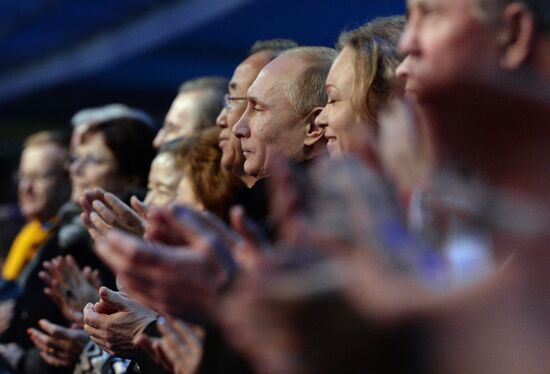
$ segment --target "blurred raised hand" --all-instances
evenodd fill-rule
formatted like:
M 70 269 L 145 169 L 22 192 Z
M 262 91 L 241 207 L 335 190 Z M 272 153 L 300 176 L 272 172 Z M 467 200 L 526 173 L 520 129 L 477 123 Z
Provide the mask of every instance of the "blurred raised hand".
M 203 355 L 203 350 L 204 330 L 198 326 L 189 324 L 181 320 L 169 318 L 160 317 L 157 323 L 158 328 L 161 334 L 161 338 L 153 338 L 146 335 L 141 335 L 135 339 L 135 343 L 146 351 L 160 364 L 170 371 L 177 374 L 193 374 L 197 372 Z
M 138 301 L 161 313 L 169 314 L 183 318 L 207 318 L 220 293 L 227 287 L 237 272 L 237 264 L 232 253 L 232 248 L 242 239 L 215 216 L 194 211 L 185 207 L 173 207 L 165 210 L 157 209 L 151 213 L 151 227 L 148 231 L 148 238 L 160 242 L 169 242 L 170 245 L 149 242 L 118 231 L 109 233 L 97 246 L 96 251 L 106 264 L 110 266 L 117 275 L 119 281 L 128 293 Z
M 0 334 L 7 330 L 12 320 L 16 301 L 13 299 L 9 299 L 4 301 L 0 302 Z
M 134 196 L 131 200 L 132 207 L 128 206 L 112 193 L 107 192 L 100 188 L 85 191 L 80 203 L 83 209 L 82 218 L 92 238 L 96 241 L 106 235 L 110 230 L 115 229 L 121 230 L 139 236 L 143 236 L 147 225 L 147 207 Z
M 64 257 L 60 256 L 43 263 L 44 270 L 39 272 L 39 277 L 43 280 L 46 285 L 44 291 L 57 305 L 63 314 L 69 321 L 82 325 L 82 310 L 87 303 L 98 301 L 98 289 L 102 286 L 98 271 L 87 267 L 81 270 L 71 255 Z
M 46 320 L 40 320 L 39 325 L 41 330 L 33 328 L 28 329 L 27 332 L 32 341 L 40 350 L 40 356 L 48 363 L 55 366 L 72 366 L 77 360 L 86 344 L 89 340 L 89 336 L 81 328 L 68 328 L 54 324 Z

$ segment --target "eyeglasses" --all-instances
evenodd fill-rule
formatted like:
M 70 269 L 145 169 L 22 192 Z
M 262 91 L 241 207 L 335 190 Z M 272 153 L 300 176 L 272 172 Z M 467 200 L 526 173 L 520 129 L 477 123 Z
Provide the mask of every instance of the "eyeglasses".
M 43 183 L 47 181 L 51 180 L 63 173 L 60 171 L 54 171 L 50 172 L 41 174 L 35 173 L 28 174 L 16 173 L 13 177 L 14 183 L 18 184 L 24 181 L 35 183 Z
M 76 155 L 71 155 L 69 158 L 69 164 L 72 166 L 76 164 L 87 165 L 85 164 L 98 165 L 108 162 L 109 162 L 109 159 L 101 158 L 96 156 L 90 155 L 85 156 L 83 157 Z
M 231 101 L 246 101 L 247 99 L 247 97 L 233 97 L 228 95 L 230 94 L 225 94 L 224 97 L 224 108 L 229 111 L 232 108 Z

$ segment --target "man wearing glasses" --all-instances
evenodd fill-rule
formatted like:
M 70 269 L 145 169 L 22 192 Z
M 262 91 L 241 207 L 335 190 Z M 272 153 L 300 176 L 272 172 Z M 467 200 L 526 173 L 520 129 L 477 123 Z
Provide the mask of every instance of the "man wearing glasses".
M 229 83 L 228 92 L 224 98 L 224 107 L 217 118 L 216 125 L 222 129 L 219 136 L 219 145 L 222 152 L 222 156 L 221 163 L 222 167 L 231 172 L 238 177 L 249 187 L 255 183 L 256 179 L 249 175 L 245 174 L 243 167 L 245 159 L 242 152 L 240 140 L 232 133 L 233 127 L 241 117 L 245 111 L 247 103 L 247 99 L 246 94 L 248 89 L 255 80 L 261 69 L 284 51 L 298 46 L 294 41 L 285 39 L 259 40 L 253 45 L 247 58 L 237 66 Z
M 227 79 L 219 77 L 203 77 L 186 81 L 180 88 L 165 118 L 164 124 L 155 138 L 153 144 L 158 150 L 165 144 L 172 140 L 188 136 L 194 132 L 209 127 L 214 126 L 215 120 L 222 107 L 223 93 L 227 84 Z
M 69 137 L 61 133 L 53 131 L 43 131 L 30 136 L 25 142 L 20 162 L 18 177 L 18 197 L 21 210 L 28 223 L 22 229 L 12 244 L 5 264 L 3 268 L 2 275 L 5 280 L 12 281 L 16 280 L 27 263 L 31 260 L 41 243 L 45 241 L 48 236 L 49 230 L 61 205 L 68 200 L 70 193 L 70 186 L 67 169 L 67 161 Z
M 259 179 L 269 176 L 278 157 L 283 157 L 296 162 L 302 162 L 313 158 L 326 151 L 323 135 L 324 131 L 315 124 L 315 119 L 326 103 L 326 95 L 324 91 L 320 92 L 318 87 L 322 87 L 332 63 L 336 55 L 336 51 L 330 48 L 318 47 L 300 47 L 285 52 L 265 66 L 247 91 L 247 106 L 245 112 L 233 128 L 233 132 L 240 140 L 245 161 L 244 166 L 245 173 Z

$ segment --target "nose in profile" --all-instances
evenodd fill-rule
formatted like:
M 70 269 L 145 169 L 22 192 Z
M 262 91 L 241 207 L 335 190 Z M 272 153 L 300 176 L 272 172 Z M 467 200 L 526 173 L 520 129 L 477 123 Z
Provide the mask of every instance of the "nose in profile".
M 219 128 L 224 129 L 228 127 L 227 118 L 227 112 L 226 108 L 223 108 L 216 120 L 216 124 Z
M 315 119 L 315 125 L 322 129 L 323 131 L 328 127 L 328 123 L 327 106 L 325 106 Z
M 243 138 L 248 138 L 250 135 L 250 130 L 248 120 L 248 116 L 247 112 L 245 112 L 238 122 L 234 125 L 233 130 L 233 134 L 240 139 Z
M 163 127 L 158 132 L 153 141 L 153 144 L 154 148 L 159 149 L 160 149 L 164 141 L 166 134 L 166 133 Z

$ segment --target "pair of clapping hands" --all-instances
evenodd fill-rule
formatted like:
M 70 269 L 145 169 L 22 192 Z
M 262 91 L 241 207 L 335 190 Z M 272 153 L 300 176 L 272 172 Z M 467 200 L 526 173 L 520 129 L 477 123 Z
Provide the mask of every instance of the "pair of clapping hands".
M 88 191 L 82 202 L 84 209 L 83 218 L 89 229 L 91 235 L 98 244 L 98 252 L 117 273 L 122 284 L 128 283 L 140 299 L 151 300 L 148 295 L 138 292 L 149 287 L 141 287 L 143 280 L 133 278 L 140 270 L 130 271 L 137 257 L 141 257 L 140 265 L 150 262 L 156 265 L 152 272 L 144 273 L 145 277 L 156 281 L 154 289 L 161 289 L 168 284 L 168 289 L 182 289 L 181 284 L 192 283 L 195 294 L 186 294 L 183 300 L 193 300 L 199 311 L 215 301 L 214 295 L 234 274 L 236 267 L 233 258 L 253 258 L 243 254 L 255 252 L 250 238 L 243 240 L 214 217 L 195 212 L 182 207 L 164 211 L 152 209 L 149 215 L 147 209 L 136 198 L 132 199 L 133 210 L 113 195 L 100 190 Z M 28 333 L 40 349 L 45 360 L 56 365 L 67 365 L 74 361 L 88 339 L 88 335 L 107 352 L 125 357 L 131 357 L 135 349 L 133 341 L 156 317 L 156 312 L 135 302 L 124 294 L 101 288 L 99 294 L 101 298 L 95 305 L 87 302 L 97 300 L 97 274 L 86 268 L 82 273 L 71 258 L 53 260 L 45 265 L 46 272 L 40 274 L 48 286 L 45 292 L 54 299 L 67 318 L 75 324 L 71 329 L 54 325 L 46 321 L 39 322 L 43 330 L 31 329 Z M 185 346 L 201 339 L 188 336 L 192 330 L 182 328 L 184 322 L 170 319 L 159 331 L 168 333 L 172 331 L 173 340 L 141 338 L 140 344 L 165 365 L 172 352 L 179 352 L 174 342 L 179 342 Z M 161 299 L 151 305 L 156 310 L 177 312 L 180 306 L 186 309 L 184 315 L 188 315 L 185 303 L 169 305 L 170 292 L 161 292 Z M 247 230 L 242 210 L 236 209 L 232 214 L 232 220 L 237 229 L 249 237 L 251 231 Z M 168 274 L 179 275 L 182 265 L 194 270 L 199 279 L 171 277 L 159 279 Z M 150 239 L 166 244 L 160 245 L 144 241 L 134 236 L 144 234 Z M 183 245 L 192 250 L 176 251 L 167 245 Z M 200 350 L 185 348 L 187 352 L 192 352 L 200 357 Z M 108 247 L 112 248 L 115 257 L 111 260 Z M 204 279 L 210 279 L 206 287 L 200 285 Z M 170 346 L 169 353 L 162 354 L 163 349 Z M 124 254 L 135 254 L 127 258 L 124 262 Z M 190 363 L 199 359 L 188 359 L 186 366 Z M 84 326 L 85 332 L 81 330 L 76 326 Z M 172 288 L 174 282 L 181 285 Z M 179 363 L 173 362 L 172 369 Z
M 185 319 L 203 321 L 208 318 L 219 295 L 231 281 L 238 270 L 253 267 L 259 256 L 259 249 L 264 243 L 253 224 L 245 218 L 242 208 L 234 207 L 230 214 L 232 229 L 211 213 L 198 212 L 184 206 L 172 206 L 164 208 L 146 207 L 133 197 L 130 208 L 113 195 L 100 189 L 86 192 L 81 202 L 84 210 L 82 217 L 96 243 L 96 252 L 117 276 L 118 282 L 132 298 L 160 313 Z M 178 290 L 177 298 L 173 293 Z
M 182 321 L 171 319 L 159 321 L 160 338 L 151 338 L 142 334 L 146 327 L 156 320 L 157 314 L 150 309 L 134 301 L 121 292 L 116 292 L 101 286 L 98 272 L 85 267 L 82 272 L 71 256 L 59 257 L 44 263 L 44 270 L 39 275 L 46 284 L 45 292 L 54 300 L 65 317 L 72 322 L 72 326 L 68 328 L 43 320 L 39 321 L 40 329 L 32 328 L 28 330 L 30 338 L 40 350 L 40 354 L 47 363 L 57 366 L 71 366 L 76 362 L 86 344 L 90 338 L 97 344 L 110 354 L 125 357 L 133 357 L 138 347 L 143 349 L 169 370 L 178 373 L 193 373 L 199 365 L 202 354 L 202 342 L 203 334 L 199 327 L 191 327 Z M 88 301 L 96 301 L 94 305 Z

